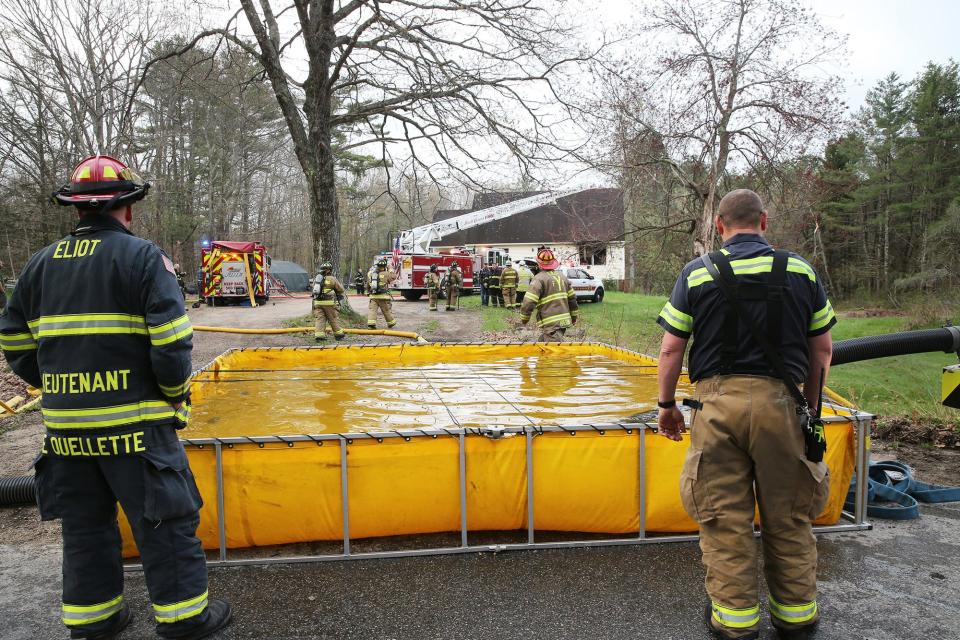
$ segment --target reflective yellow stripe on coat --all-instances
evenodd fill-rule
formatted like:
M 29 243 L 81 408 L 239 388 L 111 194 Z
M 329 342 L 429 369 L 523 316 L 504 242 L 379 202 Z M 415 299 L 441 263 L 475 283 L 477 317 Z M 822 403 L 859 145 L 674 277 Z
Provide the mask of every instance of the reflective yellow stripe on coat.
M 189 416 L 189 407 L 185 405 L 177 412 L 171 404 L 162 400 L 156 400 L 106 407 L 78 409 L 54 409 L 42 408 L 43 419 L 46 426 L 55 429 L 82 429 L 118 426 L 153 420 L 170 419 L 176 416 L 185 423 Z

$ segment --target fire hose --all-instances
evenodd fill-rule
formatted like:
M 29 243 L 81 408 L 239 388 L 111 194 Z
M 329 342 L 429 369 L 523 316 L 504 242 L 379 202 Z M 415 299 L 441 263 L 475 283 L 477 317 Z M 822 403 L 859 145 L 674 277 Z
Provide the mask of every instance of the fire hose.
M 272 328 L 264 329 L 257 329 L 222 327 L 197 325 L 193 327 L 194 331 L 217 332 L 239 334 L 266 335 L 275 335 L 299 333 L 310 333 L 314 331 L 313 327 Z M 419 342 L 426 342 L 420 335 L 414 332 L 408 332 L 385 329 L 359 329 L 345 328 L 343 333 L 361 335 L 380 335 L 413 339 Z

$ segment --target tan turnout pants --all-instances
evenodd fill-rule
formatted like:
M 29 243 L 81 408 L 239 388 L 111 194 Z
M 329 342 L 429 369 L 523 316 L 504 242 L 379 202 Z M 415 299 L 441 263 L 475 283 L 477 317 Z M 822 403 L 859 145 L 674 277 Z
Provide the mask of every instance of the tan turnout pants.
M 516 300 L 516 296 L 517 288 L 502 288 L 503 294 L 504 306 L 507 308 L 513 308 L 517 306 Z
M 446 310 L 450 311 L 456 309 L 459 295 L 459 288 L 455 286 L 451 287 L 448 287 L 446 291 L 447 297 Z
M 368 308 L 368 314 L 367 323 L 369 328 L 376 328 L 377 318 L 377 310 L 379 309 L 382 313 L 389 329 L 397 323 L 392 314 L 392 300 L 388 299 L 384 299 L 370 298 Z
M 437 310 L 438 298 L 438 289 L 431 289 L 428 291 L 429 301 L 429 310 Z
M 712 602 L 712 626 L 733 639 L 758 630 L 760 615 L 756 574 L 758 562 L 754 530 L 755 504 L 759 507 L 764 568 L 770 595 L 768 602 L 773 625 L 789 629 L 810 625 L 819 619 L 816 601 L 817 544 L 810 527 L 824 507 L 830 487 L 826 463 L 812 463 L 806 460 L 794 401 L 782 382 L 766 376 L 715 376 L 697 383 L 695 399 L 704 405 L 692 415 L 691 442 L 681 476 L 681 495 L 686 512 L 700 524 L 700 542 L 706 573 L 706 589 Z
M 342 336 L 344 333 L 339 324 L 338 311 L 336 306 L 332 305 L 315 305 L 313 311 L 315 319 L 315 338 L 326 339 L 325 327 L 328 323 L 332 331 L 335 336 Z
M 541 342 L 563 342 L 564 340 L 565 333 L 568 327 L 565 327 L 558 324 L 553 324 L 541 328 L 541 335 L 538 341 Z

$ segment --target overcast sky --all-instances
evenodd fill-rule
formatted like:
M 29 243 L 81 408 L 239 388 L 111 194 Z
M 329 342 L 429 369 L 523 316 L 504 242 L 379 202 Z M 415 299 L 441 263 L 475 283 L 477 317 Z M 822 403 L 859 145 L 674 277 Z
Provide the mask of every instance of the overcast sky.
M 824 68 L 824 72 L 844 79 L 844 98 L 853 113 L 863 105 L 865 94 L 882 78 L 894 70 L 906 80 L 914 79 L 928 61 L 944 63 L 951 59 L 960 60 L 960 0 L 802 0 L 809 4 L 827 27 L 847 37 L 848 57 L 838 65 Z M 570 0 L 567 6 L 570 19 L 581 23 L 588 37 L 600 37 L 600 31 L 621 34 L 637 23 L 636 13 L 645 0 Z M 211 2 L 220 9 L 206 10 L 198 22 L 219 25 L 238 8 L 237 0 L 207 0 L 203 6 Z M 298 47 L 293 47 L 286 61 L 288 68 L 295 73 L 305 70 L 305 63 L 298 59 Z M 288 37 L 295 29 L 292 12 L 289 23 L 281 25 L 281 32 Z M 242 16 L 239 22 L 241 33 L 250 34 Z M 581 176 L 577 180 L 593 180 L 590 174 Z
M 951 58 L 960 61 L 960 0 L 807 0 L 826 26 L 848 37 L 849 56 L 846 66 L 827 70 L 845 78 L 846 102 L 853 110 L 862 105 L 866 92 L 881 78 L 894 70 L 906 79 L 912 79 L 928 61 L 944 63 Z M 628 24 L 635 9 L 637 0 L 600 0 L 601 19 L 606 27 L 611 28 Z

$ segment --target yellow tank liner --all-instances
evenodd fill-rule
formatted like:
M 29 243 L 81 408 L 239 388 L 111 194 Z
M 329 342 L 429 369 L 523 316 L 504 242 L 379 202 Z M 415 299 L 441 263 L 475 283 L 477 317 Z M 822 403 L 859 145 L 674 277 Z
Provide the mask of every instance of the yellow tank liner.
M 656 408 L 656 359 L 598 343 L 409 344 L 240 349 L 227 352 L 193 376 L 191 426 L 180 433 L 205 502 L 198 534 L 207 549 L 219 549 L 220 563 L 233 564 L 357 558 L 531 548 L 585 546 L 692 540 L 697 527 L 683 511 L 677 485 L 689 439 L 676 443 L 656 435 L 655 424 L 626 419 Z M 840 397 L 825 410 L 832 495 L 818 522 L 821 531 L 869 529 L 862 498 L 852 515 L 841 513 L 854 467 L 865 468 L 870 416 L 844 406 Z M 388 552 L 351 553 L 350 540 L 459 531 L 461 546 Z M 304 557 L 227 559 L 227 549 L 342 540 L 343 552 Z M 471 546 L 469 532 L 525 530 L 527 543 Z M 536 542 L 537 531 L 589 533 L 590 540 Z M 124 521 L 124 552 L 129 557 L 137 553 Z M 688 382 L 681 381 L 680 396 L 693 392 Z M 860 483 L 857 496 L 865 496 L 866 485 Z

